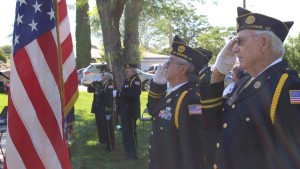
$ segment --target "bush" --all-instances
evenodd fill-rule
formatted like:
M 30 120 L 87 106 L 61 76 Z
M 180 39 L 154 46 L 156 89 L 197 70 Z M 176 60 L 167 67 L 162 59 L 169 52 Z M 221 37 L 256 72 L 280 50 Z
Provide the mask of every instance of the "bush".
M 4 62 L 5 64 L 7 61 L 6 54 L 4 53 L 5 52 L 0 49 L 0 60 Z

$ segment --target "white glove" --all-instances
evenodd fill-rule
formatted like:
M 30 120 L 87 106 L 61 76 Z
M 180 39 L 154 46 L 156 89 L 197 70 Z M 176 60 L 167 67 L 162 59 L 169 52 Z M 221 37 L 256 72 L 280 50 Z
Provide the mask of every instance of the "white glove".
M 214 67 L 218 69 L 219 72 L 225 75 L 227 75 L 231 70 L 236 62 L 236 56 L 235 52 L 232 51 L 233 48 L 236 43 L 236 42 L 235 38 L 232 38 L 223 48 L 218 55 L 215 63 Z
M 94 81 L 100 82 L 101 80 L 102 82 L 102 74 L 98 74 L 95 79 Z
M 117 90 L 113 90 L 113 97 L 116 97 L 117 94 Z
M 111 116 L 112 115 L 106 115 L 106 120 L 110 120 Z
M 165 64 L 167 63 L 162 64 L 164 65 L 159 64 L 157 69 L 153 77 L 153 81 L 158 84 L 163 85 L 163 84 L 167 84 L 167 80 L 165 76 Z

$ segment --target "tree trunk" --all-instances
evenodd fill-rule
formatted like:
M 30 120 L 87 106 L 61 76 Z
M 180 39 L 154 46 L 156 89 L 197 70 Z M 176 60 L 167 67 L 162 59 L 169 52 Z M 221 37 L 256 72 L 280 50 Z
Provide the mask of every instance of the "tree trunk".
M 125 48 L 124 51 L 124 57 L 128 64 L 129 63 L 135 63 L 139 65 L 140 63 L 139 41 L 139 33 L 138 29 L 139 23 L 139 17 L 142 10 L 142 0 L 131 0 L 126 4 L 125 13 L 125 23 L 124 21 L 125 27 L 125 32 L 124 41 L 123 43 Z
M 91 60 L 91 32 L 89 20 L 89 17 L 87 13 L 89 9 L 88 0 L 86 0 L 86 2 L 82 5 L 76 5 L 76 29 L 75 33 L 76 39 L 76 65 L 78 69 L 86 67 L 90 64 Z M 80 0 L 76 0 L 76 3 L 80 2 L 78 1 Z
M 101 26 L 103 37 L 103 41 L 106 58 L 111 58 L 107 59 L 107 63 L 113 65 L 112 68 L 117 87 L 120 88 L 125 78 L 124 73 L 122 69 L 123 65 L 123 59 L 121 51 L 121 39 L 120 41 L 121 35 L 119 29 L 120 23 L 120 19 L 124 10 L 124 6 L 127 1 L 128 0 L 119 0 L 115 1 L 107 0 L 96 0 L 96 2 L 100 19 Z M 110 63 L 109 63 L 109 59 L 112 62 Z

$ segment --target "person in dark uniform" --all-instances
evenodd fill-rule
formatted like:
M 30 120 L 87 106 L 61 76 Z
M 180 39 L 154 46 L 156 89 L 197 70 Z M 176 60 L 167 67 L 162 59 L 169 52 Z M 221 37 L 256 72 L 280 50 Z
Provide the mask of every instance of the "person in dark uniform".
M 200 103 L 200 98 L 196 88 L 199 78 L 198 72 L 207 64 L 211 57 L 211 51 L 208 57 L 203 51 L 194 49 L 188 46 L 177 36 L 175 36 L 173 42 L 169 60 L 161 66 L 160 64 L 159 67 L 150 83 L 150 91 L 148 95 L 148 100 L 147 107 L 153 119 L 153 124 L 150 137 L 149 154 L 149 160 L 148 169 L 204 169 L 205 165 L 206 152 L 205 147 L 206 143 L 205 130 L 202 121 L 202 111 Z M 168 82 L 170 86 L 170 90 L 166 92 Z
M 120 91 L 118 92 L 119 94 L 119 111 L 121 119 L 122 131 L 122 138 L 123 146 L 128 158 L 136 160 L 137 158 L 137 142 L 136 125 L 136 121 L 140 116 L 140 103 L 141 85 L 141 81 L 138 75 L 137 70 L 137 65 L 135 64 L 127 64 L 125 67 L 125 74 L 127 79 L 125 81 L 122 86 Z
M 206 86 L 201 86 L 201 96 L 204 103 L 203 107 L 213 107 L 220 110 L 207 114 L 203 114 L 203 118 L 213 127 L 220 132 L 215 148 L 217 156 L 214 168 L 223 169 L 300 169 L 300 137 L 299 133 L 300 125 L 300 80 L 297 72 L 289 67 L 287 61 L 283 59 L 285 51 L 283 45 L 284 41 L 294 22 L 284 22 L 268 16 L 257 13 L 253 13 L 243 8 L 238 7 L 237 28 L 238 36 L 229 42 L 218 55 L 212 75 L 211 84 Z M 222 100 L 222 92 L 224 88 L 224 76 L 230 71 L 234 64 L 237 56 L 240 63 L 240 67 L 246 69 L 250 76 L 240 79 L 227 100 Z M 214 147 L 209 150 L 214 151 Z
M 89 93 L 93 93 L 93 100 L 91 112 L 95 114 L 96 126 L 97 126 L 98 140 L 99 143 L 104 143 L 106 142 L 105 137 L 105 128 L 106 118 L 104 113 L 104 109 L 103 102 L 104 98 L 101 97 L 101 92 L 103 92 L 104 88 L 102 81 L 102 73 L 99 73 L 96 77 L 94 81 L 89 85 L 88 84 L 87 90 Z
M 199 84 L 196 85 L 198 86 L 206 84 L 209 84 L 211 79 L 211 67 L 207 65 L 201 70 L 200 69 L 199 76 Z
M 111 151 L 115 149 L 115 138 L 113 122 L 113 101 L 114 103 L 113 96 L 114 84 L 113 80 L 113 76 L 111 73 L 107 72 L 106 72 L 102 74 L 102 76 L 103 90 L 100 95 L 103 95 L 104 100 L 103 101 L 104 110 L 105 118 L 104 132 L 107 145 L 106 150 L 107 151 Z

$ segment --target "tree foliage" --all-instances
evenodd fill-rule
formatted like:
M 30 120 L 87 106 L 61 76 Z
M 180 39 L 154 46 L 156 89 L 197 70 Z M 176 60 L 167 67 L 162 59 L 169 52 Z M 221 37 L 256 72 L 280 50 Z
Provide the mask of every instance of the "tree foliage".
M 0 61 L 3 61 L 5 64 L 7 61 L 7 59 L 5 53 L 1 48 L 0 50 Z
M 140 29 L 139 30 L 141 34 L 141 43 L 146 49 L 151 50 L 156 48 L 167 49 L 166 52 L 174 39 L 172 39 L 175 34 L 182 38 L 187 44 L 193 47 L 197 45 L 197 41 L 196 38 L 209 27 L 208 21 L 206 16 L 202 15 L 197 15 L 196 10 L 194 6 L 190 4 L 185 5 L 179 1 L 174 0 L 172 1 L 162 1 L 164 2 L 156 1 L 150 1 L 146 3 L 143 11 L 141 15 Z
M 290 67 L 300 72 L 300 39 L 300 33 L 295 37 L 290 37 L 288 38 L 286 43 L 285 44 L 285 48 L 286 52 L 284 56 L 284 58 L 288 60 Z
M 198 38 L 198 46 L 199 46 L 212 52 L 213 56 L 213 57 L 210 61 L 210 63 L 214 63 L 217 55 L 225 45 L 227 41 L 236 35 L 236 32 L 234 27 L 224 28 L 226 27 L 212 27 L 212 26 L 208 28 L 207 31 L 202 33 Z
M 91 32 L 89 18 L 88 13 L 89 7 L 88 0 L 77 0 L 76 3 L 76 29 L 75 33 L 76 37 L 76 60 L 77 58 L 76 64 L 77 68 L 83 68 L 88 66 L 91 61 Z
M 0 48 L 0 60 L 4 62 L 4 63 L 8 63 L 6 62 L 8 61 L 12 51 L 12 49 L 11 45 L 6 45 L 1 47 Z

